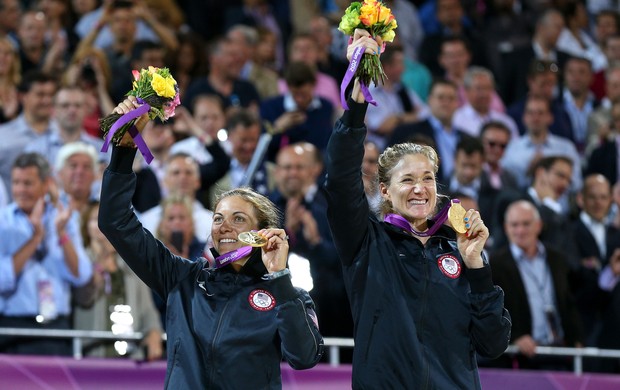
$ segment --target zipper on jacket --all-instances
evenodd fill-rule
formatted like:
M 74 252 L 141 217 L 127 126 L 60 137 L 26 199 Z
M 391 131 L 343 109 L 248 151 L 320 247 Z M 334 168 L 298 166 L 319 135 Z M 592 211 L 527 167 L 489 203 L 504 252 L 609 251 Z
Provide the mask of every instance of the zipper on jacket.
M 428 301 L 428 297 L 427 297 L 430 273 L 429 266 L 429 259 L 426 251 L 426 247 L 422 250 L 423 258 L 424 281 L 423 292 L 421 301 L 422 303 L 420 312 L 421 324 L 418 330 L 419 334 L 418 336 L 422 335 L 427 325 L 427 318 L 426 313 Z M 429 360 L 427 355 L 427 351 L 426 347 L 423 347 L 423 369 L 424 375 L 423 377 L 424 389 L 429 388 L 430 373 Z M 424 340 L 420 340 L 424 346 Z
M 211 358 L 213 362 L 211 365 L 211 374 L 209 380 L 210 384 L 209 388 L 213 387 L 213 382 L 217 369 L 216 358 L 215 354 L 216 350 L 216 345 L 221 332 L 223 320 L 226 314 L 229 305 L 231 300 L 229 296 L 222 310 L 218 319 L 217 326 L 213 338 L 211 345 Z M 240 275 L 236 274 L 233 285 L 236 286 Z
M 371 328 L 370 333 L 368 339 L 368 343 L 365 350 L 364 355 L 364 361 L 367 361 L 370 347 L 373 337 L 374 332 L 377 324 L 380 312 L 378 309 L 374 314 Z

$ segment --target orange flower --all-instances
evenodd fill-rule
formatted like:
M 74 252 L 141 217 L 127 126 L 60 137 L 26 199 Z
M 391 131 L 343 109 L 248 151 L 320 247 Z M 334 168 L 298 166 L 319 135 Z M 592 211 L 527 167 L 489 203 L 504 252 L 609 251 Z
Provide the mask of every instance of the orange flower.
M 380 5 L 378 4 L 376 0 L 371 1 L 373 2 L 364 2 L 360 10 L 360 20 L 365 26 L 370 27 L 377 23 Z

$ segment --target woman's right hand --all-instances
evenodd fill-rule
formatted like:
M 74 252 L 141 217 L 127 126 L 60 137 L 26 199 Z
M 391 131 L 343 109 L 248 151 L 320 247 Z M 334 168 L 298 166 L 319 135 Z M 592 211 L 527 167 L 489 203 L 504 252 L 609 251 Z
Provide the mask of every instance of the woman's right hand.
M 364 47 L 365 49 L 364 53 L 367 54 L 379 56 L 382 50 L 383 42 L 381 38 L 377 37 L 373 39 L 368 31 L 361 29 L 356 29 L 352 40 L 347 48 L 347 58 L 350 62 L 354 52 L 359 47 Z M 354 101 L 358 103 L 364 103 L 365 98 L 361 90 L 358 78 L 355 78 L 351 96 Z
M 117 114 L 122 115 L 126 114 L 141 106 L 136 97 L 132 95 L 128 96 L 113 109 L 113 113 Z M 138 131 L 142 131 L 148 122 L 149 118 L 147 112 L 137 119 L 134 125 Z M 127 131 L 119 143 L 120 146 L 136 147 L 135 146 L 133 139 Z
M 380 55 L 381 50 L 383 43 L 382 39 L 379 36 L 373 39 L 369 32 L 365 30 L 361 29 L 356 29 L 354 33 L 353 38 L 351 42 L 347 48 L 347 59 L 350 61 L 354 52 L 356 48 L 361 46 L 365 47 L 365 53 L 373 55 Z

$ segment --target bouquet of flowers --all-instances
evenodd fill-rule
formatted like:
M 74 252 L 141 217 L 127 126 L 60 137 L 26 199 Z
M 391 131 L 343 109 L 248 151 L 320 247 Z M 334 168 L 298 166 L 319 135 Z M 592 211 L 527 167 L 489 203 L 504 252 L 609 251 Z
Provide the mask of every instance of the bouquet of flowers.
M 385 42 L 392 42 L 395 37 L 394 29 L 397 29 L 397 23 L 390 9 L 378 0 L 365 0 L 361 2 L 353 2 L 346 10 L 339 25 L 339 30 L 348 35 L 353 36 L 355 29 L 363 29 L 368 31 L 372 37 L 379 37 Z M 357 61 L 357 67 L 354 71 L 351 65 L 349 68 L 359 79 L 362 85 L 368 87 L 372 81 L 377 85 L 379 81 L 383 84 L 385 78 L 385 74 L 381 65 L 378 55 L 364 54 L 361 59 Z M 356 57 L 354 52 L 351 62 L 352 65 Z
M 153 159 L 152 155 L 134 125 L 138 117 L 147 113 L 150 119 L 159 118 L 163 121 L 175 115 L 175 108 L 180 104 L 179 89 L 176 81 L 172 76 L 168 68 L 156 68 L 149 65 L 148 69 L 134 70 L 132 72 L 134 78 L 133 87 L 126 95 L 136 97 L 142 106 L 124 115 L 113 113 L 101 119 L 100 124 L 105 140 L 102 151 L 107 152 L 110 142 L 119 143 L 128 130 L 131 134 L 136 144 L 148 163 Z

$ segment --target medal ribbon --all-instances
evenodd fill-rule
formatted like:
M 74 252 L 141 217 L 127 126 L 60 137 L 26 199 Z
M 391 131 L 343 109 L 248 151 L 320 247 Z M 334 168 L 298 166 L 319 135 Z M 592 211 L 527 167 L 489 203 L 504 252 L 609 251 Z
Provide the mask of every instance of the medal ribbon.
M 352 80 L 364 54 L 365 48 L 360 46 L 355 49 L 352 55 L 352 57 L 344 77 L 341 84 L 340 97 L 342 107 L 346 110 L 350 109 L 349 108 L 346 102 L 345 93 L 346 89 Z M 364 83 L 360 82 L 361 91 L 366 101 L 371 104 L 376 106 L 377 105 L 369 91 L 367 86 Z
M 242 258 L 248 255 L 252 252 L 253 246 L 245 246 L 226 253 L 215 258 L 215 265 L 214 263 L 215 268 L 221 268 Z
M 412 228 L 410 222 L 400 215 L 391 213 L 384 216 L 384 221 L 400 228 L 412 234 L 423 237 L 427 237 L 431 236 L 444 224 L 448 217 L 448 211 L 452 203 L 460 203 L 460 200 L 454 199 L 445 205 L 431 220 L 433 224 L 427 231 L 423 232 L 419 232 Z
M 123 126 L 133 120 L 150 111 L 151 106 L 142 99 L 137 97 L 137 102 L 143 105 L 121 116 L 112 126 L 109 131 L 100 152 L 107 152 L 110 144 L 115 133 Z M 136 145 L 148 164 L 153 160 L 153 156 L 136 127 L 132 125 L 128 130 Z

